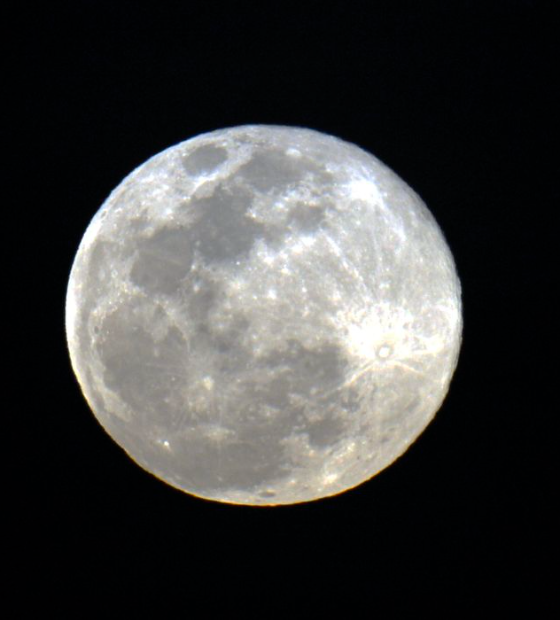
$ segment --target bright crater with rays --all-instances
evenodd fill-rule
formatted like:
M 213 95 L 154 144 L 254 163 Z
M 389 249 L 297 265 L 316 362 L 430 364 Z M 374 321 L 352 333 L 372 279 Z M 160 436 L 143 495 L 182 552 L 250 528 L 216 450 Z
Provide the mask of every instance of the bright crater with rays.
M 309 129 L 254 124 L 210 132 L 178 144 L 149 159 L 116 188 L 92 220 L 82 240 L 71 271 L 66 304 L 66 326 L 71 362 L 85 397 L 103 428 L 139 465 L 176 488 L 207 499 L 242 504 L 287 504 L 312 500 L 342 492 L 371 478 L 401 455 L 430 422 L 445 397 L 458 359 L 462 326 L 460 286 L 451 254 L 437 223 L 419 197 L 383 163 L 357 146 Z

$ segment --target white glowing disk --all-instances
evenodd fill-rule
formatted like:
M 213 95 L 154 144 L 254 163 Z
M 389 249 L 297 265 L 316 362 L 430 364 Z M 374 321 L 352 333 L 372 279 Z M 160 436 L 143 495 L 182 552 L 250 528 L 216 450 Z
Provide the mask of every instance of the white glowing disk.
M 337 138 L 304 128 L 254 125 L 219 130 L 190 139 L 156 155 L 130 174 L 112 193 L 90 223 L 73 263 L 67 294 L 66 325 L 71 362 L 86 398 L 105 431 L 141 466 L 174 487 L 206 499 L 253 505 L 298 503 L 337 494 L 371 478 L 401 455 L 430 422 L 446 395 L 457 362 L 462 328 L 460 285 L 450 251 L 436 222 L 419 197 L 395 174 L 372 155 Z

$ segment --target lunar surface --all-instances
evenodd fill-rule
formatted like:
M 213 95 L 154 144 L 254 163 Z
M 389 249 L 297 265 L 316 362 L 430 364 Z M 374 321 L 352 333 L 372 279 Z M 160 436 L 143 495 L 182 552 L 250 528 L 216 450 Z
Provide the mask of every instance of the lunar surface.
M 450 251 L 434 218 L 416 193 L 378 159 L 356 146 L 317 131 L 294 127 L 247 125 L 206 133 L 162 151 L 135 170 L 111 194 L 86 229 L 71 271 L 66 303 L 66 328 L 71 361 L 83 393 L 103 428 L 139 465 L 172 486 L 210 500 L 249 505 L 291 504 L 338 494 L 369 479 L 401 456 L 431 421 L 447 393 L 458 359 L 462 327 L 460 285 Z

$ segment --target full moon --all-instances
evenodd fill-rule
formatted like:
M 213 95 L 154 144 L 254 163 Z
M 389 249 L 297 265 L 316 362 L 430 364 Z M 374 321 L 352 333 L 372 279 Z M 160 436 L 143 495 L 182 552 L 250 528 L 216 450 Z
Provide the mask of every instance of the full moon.
M 163 150 L 136 169 L 112 192 L 91 221 L 80 244 L 70 274 L 66 300 L 66 331 L 71 362 L 85 398 L 104 429 L 136 463 L 173 487 L 207 500 L 249 505 L 293 504 L 333 496 L 365 482 L 396 460 L 424 430 L 442 404 L 458 360 L 462 330 L 461 289 L 451 252 L 437 223 L 418 195 L 381 161 L 359 147 L 332 136 L 299 127 L 248 125 L 208 132 Z

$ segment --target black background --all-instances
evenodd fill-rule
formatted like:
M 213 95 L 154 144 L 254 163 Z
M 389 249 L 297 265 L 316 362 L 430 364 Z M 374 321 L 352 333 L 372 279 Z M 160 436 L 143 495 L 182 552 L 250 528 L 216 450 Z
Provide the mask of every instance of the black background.
M 24 4 L 3 23 L 4 100 L 11 106 L 2 123 L 12 147 L 6 182 L 15 189 L 14 199 L 4 206 L 7 259 L 16 277 L 8 298 L 16 320 L 7 337 L 14 345 L 14 402 L 6 413 L 22 426 L 8 435 L 10 481 L 16 481 L 15 524 L 8 537 L 18 548 L 10 560 L 12 578 L 32 592 L 49 592 L 42 600 L 59 605 L 79 585 L 90 589 L 86 602 L 123 592 L 134 601 L 171 591 L 184 599 L 184 613 L 202 591 L 209 602 L 224 601 L 231 613 L 267 617 L 283 602 L 296 613 L 295 594 L 302 594 L 316 611 L 321 602 L 365 600 L 367 614 L 376 615 L 386 594 L 394 611 L 427 596 L 435 609 L 481 611 L 494 600 L 501 609 L 534 596 L 534 604 L 548 598 L 546 560 L 551 558 L 550 511 L 557 484 L 551 468 L 557 407 L 544 398 L 557 362 L 547 356 L 557 334 L 552 292 L 557 276 L 552 267 L 558 200 L 557 116 L 558 44 L 552 3 L 524 1 L 448 2 L 147 2 L 84 1 Z M 197 499 L 170 488 L 140 469 L 108 438 L 88 409 L 70 367 L 64 333 L 64 299 L 70 266 L 85 227 L 110 191 L 135 167 L 164 148 L 205 131 L 246 123 L 270 123 L 312 127 L 358 144 L 388 164 L 423 197 L 443 229 L 456 260 L 464 291 L 464 345 L 450 393 L 435 420 L 402 459 L 366 484 L 335 498 L 290 507 L 258 508 L 229 506 Z

